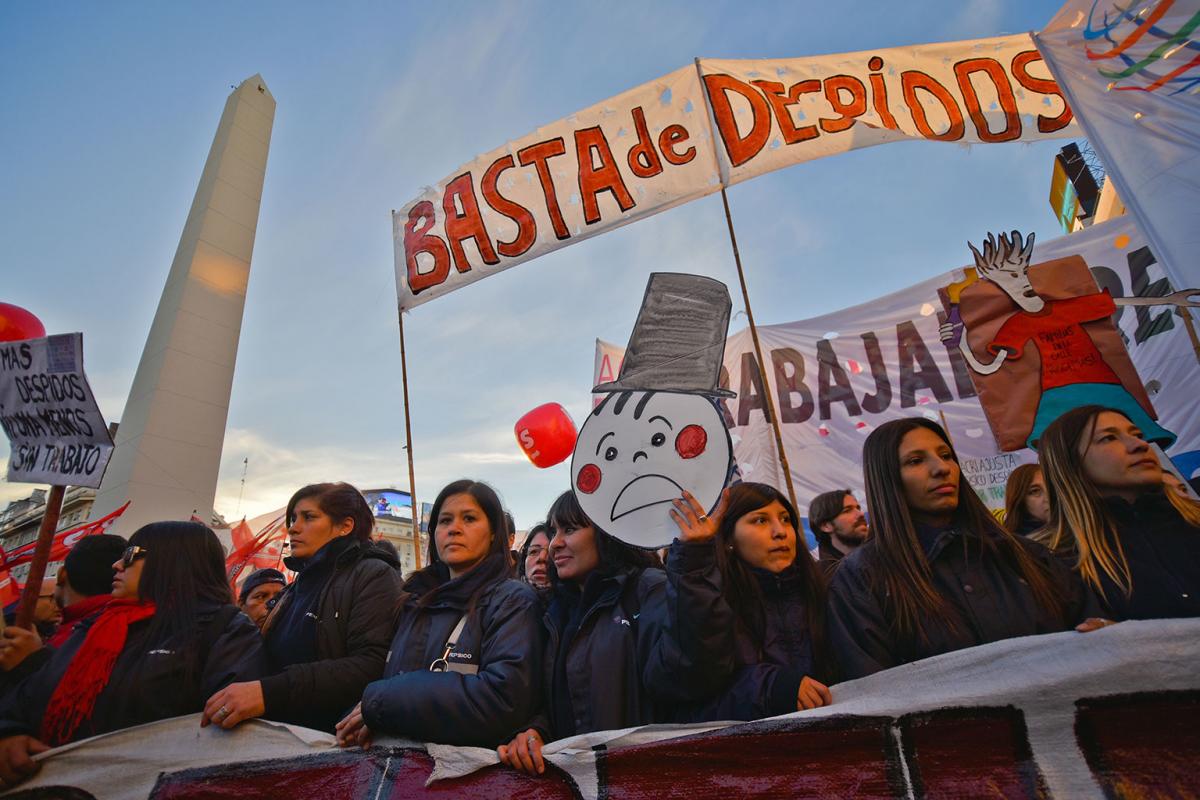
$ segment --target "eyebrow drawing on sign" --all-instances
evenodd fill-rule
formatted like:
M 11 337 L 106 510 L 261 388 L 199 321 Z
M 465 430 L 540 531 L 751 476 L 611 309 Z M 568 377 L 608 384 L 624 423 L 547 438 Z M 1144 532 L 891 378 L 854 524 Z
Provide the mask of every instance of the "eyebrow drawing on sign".
M 670 515 L 671 503 L 687 489 L 709 512 L 715 507 L 729 475 L 732 461 L 732 442 L 714 399 L 734 394 L 717 388 L 731 306 L 727 288 L 717 280 L 693 275 L 654 272 L 650 277 L 643 303 L 618 379 L 596 387 L 593 392 L 606 394 L 589 415 L 578 436 L 571 464 L 572 487 L 581 506 L 596 526 L 630 545 L 650 549 L 668 545 L 679 532 Z

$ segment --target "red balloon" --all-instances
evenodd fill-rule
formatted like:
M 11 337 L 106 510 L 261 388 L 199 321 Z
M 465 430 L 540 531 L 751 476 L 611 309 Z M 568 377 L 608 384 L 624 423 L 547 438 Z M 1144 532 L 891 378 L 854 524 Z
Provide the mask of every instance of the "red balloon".
M 28 339 L 42 338 L 46 336 L 45 328 L 39 319 L 30 312 L 18 306 L 0 302 L 0 341 L 16 341 Z
M 516 424 L 514 430 L 519 445 L 533 464 L 539 468 L 546 468 L 562 462 L 572 454 L 576 442 L 577 432 L 573 421 L 565 409 L 558 403 L 548 403 L 535 408 L 521 417 Z

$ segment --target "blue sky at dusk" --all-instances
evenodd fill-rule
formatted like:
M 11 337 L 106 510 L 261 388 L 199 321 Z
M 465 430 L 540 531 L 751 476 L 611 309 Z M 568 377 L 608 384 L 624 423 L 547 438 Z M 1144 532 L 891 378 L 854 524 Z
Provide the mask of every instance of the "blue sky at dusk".
M 691 62 L 693 58 L 795 57 L 975 38 L 1037 29 L 1052 17 L 1058 4 L 970 0 L 966 2 L 720 3 L 136 3 L 0 3 L 0 153 L 0 299 L 33 310 L 53 332 L 84 331 L 88 375 L 107 419 L 118 420 L 230 85 L 260 72 L 278 102 L 216 505 L 230 519 L 280 508 L 294 489 L 316 480 L 347 480 L 363 488 L 407 485 L 390 213 L 477 154 Z M 419 499 L 429 501 L 447 481 L 467 475 L 492 482 L 524 528 L 538 520 L 568 481 L 568 464 L 542 471 L 529 466 L 512 436 L 515 419 L 541 402 L 560 401 L 580 423 L 589 406 L 594 340 L 626 342 L 650 271 L 684 271 L 716 276 L 735 289 L 733 332 L 745 323 L 719 196 L 711 196 L 525 264 L 415 309 L 406 320 Z M 967 262 L 966 242 L 1000 229 L 1032 230 L 1044 241 L 1060 234 L 1047 201 L 1052 157 L 1064 142 L 970 146 L 926 142 L 891 144 L 796 166 L 733 187 L 728 193 L 759 324 L 793 321 L 858 304 Z M 26 494 L 33 487 L 0 483 L 0 502 Z M 237 508 L 242 459 L 250 468 L 240 512 Z

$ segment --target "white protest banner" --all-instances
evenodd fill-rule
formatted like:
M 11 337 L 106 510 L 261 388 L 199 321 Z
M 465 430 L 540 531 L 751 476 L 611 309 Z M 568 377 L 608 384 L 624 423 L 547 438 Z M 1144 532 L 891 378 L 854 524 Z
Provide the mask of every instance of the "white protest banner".
M 782 422 L 783 436 L 800 504 L 805 508 L 815 494 L 839 487 L 862 487 L 861 452 L 864 437 L 883 421 L 919 413 L 948 427 L 968 478 L 990 508 L 1001 508 L 1007 474 L 1019 464 L 1036 460 L 1032 450 L 1000 453 L 957 348 L 949 349 L 939 339 L 939 325 L 944 320 L 936 289 L 963 278 L 961 268 L 874 301 L 820 317 L 784 325 L 759 326 L 760 339 L 773 367 L 767 370 Z M 1167 453 L 1188 477 L 1200 466 L 1200 415 L 1195 414 L 1195 398 L 1200 392 L 1200 367 L 1184 325 L 1174 316 L 1175 305 L 1118 307 L 1116 320 L 1134 364 L 1159 415 L 1159 423 L 1179 437 Z M 1077 254 L 1084 258 L 1100 285 L 1116 297 L 1162 297 L 1174 291 L 1132 218 L 1124 217 L 1034 247 L 1036 263 Z M 759 384 L 748 329 L 731 336 L 724 357 L 731 387 L 740 397 L 727 402 L 734 427 L 735 455 L 746 479 L 783 485 L 771 431 L 765 419 L 763 389 Z
M 396 277 L 400 308 L 410 308 L 484 277 L 572 243 L 713 192 L 720 188 L 709 121 L 697 70 L 690 65 L 551 124 L 476 158 L 393 214 Z
M 970 143 L 998 143 L 1077 135 L 1070 111 L 1027 33 L 1003 37 L 803 58 L 743 61 L 703 59 L 701 65 L 722 148 L 722 181 L 730 185 L 801 162 L 888 142 L 915 139 Z
M 624 354 L 624 348 L 597 338 L 593 374 L 593 386 L 616 380 L 622 366 Z M 604 395 L 593 395 L 593 408 L 602 401 Z
M 171 719 L 89 739 L 39 755 L 41 772 L 11 792 L 16 797 L 62 797 L 104 800 L 197 800 L 214 797 L 361 798 L 507 797 L 621 800 L 652 797 L 733 798 L 764 797 L 985 797 L 1030 798 L 1191 797 L 1200 792 L 1200 735 L 1194 721 L 1200 708 L 1200 620 L 1129 621 L 1088 634 L 1069 632 L 1011 639 L 927 659 L 833 687 L 832 705 L 755 722 L 652 726 L 590 733 L 547 744 L 545 774 L 530 777 L 498 762 L 495 750 L 377 738 L 370 749 L 338 749 L 329 734 L 252 719 L 230 731 L 199 727 L 199 715 Z
M 99 486 L 113 450 L 113 444 L 83 370 L 83 345 L 81 332 L 21 341 L 0 343 L 0 423 L 12 446 L 7 476 L 10 482 L 44 483 L 95 488 Z
M 983 143 L 1036 140 L 1078 134 L 1070 112 L 1027 34 L 995 38 L 808 58 L 765 61 L 702 60 L 546 126 L 470 161 L 392 215 L 399 308 L 409 309 L 479 279 L 573 243 L 714 192 L 727 185 L 797 163 L 884 142 L 911 139 Z
M 1120 193 L 1178 288 L 1200 287 L 1200 267 L 1195 254 L 1200 250 L 1200 230 L 1195 213 L 1200 204 L 1200 63 L 1200 0 L 1158 0 L 1130 3 L 1107 0 L 1070 0 L 1034 39 L 1075 112 L 1086 135 Z
M 861 449 L 866 435 L 879 424 L 893 418 L 921 414 L 948 427 L 968 478 L 990 509 L 1002 509 L 1007 475 L 1020 464 L 1036 461 L 1036 454 L 1027 449 L 1003 454 L 995 441 L 957 347 L 949 351 L 940 341 L 938 329 L 944 315 L 936 290 L 964 277 L 959 268 L 882 298 L 813 319 L 758 327 L 764 353 L 771 363 L 768 379 L 775 398 L 801 514 L 815 495 L 836 488 L 851 488 L 862 498 Z M 1167 453 L 1185 478 L 1200 473 L 1200 415 L 1196 415 L 1194 398 L 1200 394 L 1200 365 L 1175 305 L 1118 307 L 1116 321 L 1134 365 L 1159 415 L 1159 423 L 1179 437 Z M 1034 247 L 1034 260 L 1041 262 L 1076 254 L 1083 256 L 1099 286 L 1116 298 L 1163 298 L 1176 292 L 1132 218 L 1126 216 Z M 738 393 L 738 398 L 723 401 L 742 478 L 784 486 L 748 328 L 728 337 L 721 385 Z M 619 360 L 621 350 L 607 344 L 606 357 Z

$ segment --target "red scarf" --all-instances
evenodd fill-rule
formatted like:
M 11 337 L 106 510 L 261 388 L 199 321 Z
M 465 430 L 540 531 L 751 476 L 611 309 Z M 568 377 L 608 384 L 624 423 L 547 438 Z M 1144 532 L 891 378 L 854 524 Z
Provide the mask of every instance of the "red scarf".
M 97 698 L 109 682 L 114 665 L 125 645 L 129 626 L 134 623 L 151 617 L 155 612 L 155 604 L 114 598 L 94 621 L 78 651 L 74 655 L 63 677 L 51 696 L 42 719 L 40 740 L 56 747 L 71 740 L 81 724 L 91 718 Z
M 46 643 L 50 646 L 56 648 L 61 647 L 73 632 L 78 622 L 103 609 L 112 599 L 109 593 L 85 598 L 64 608 L 62 621 L 56 631 Z

